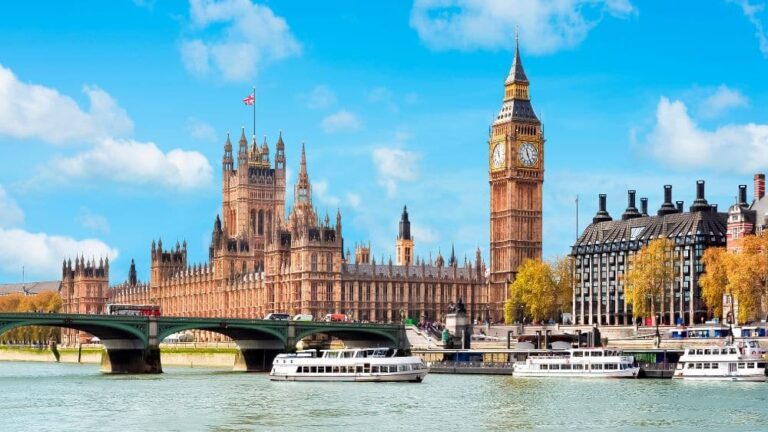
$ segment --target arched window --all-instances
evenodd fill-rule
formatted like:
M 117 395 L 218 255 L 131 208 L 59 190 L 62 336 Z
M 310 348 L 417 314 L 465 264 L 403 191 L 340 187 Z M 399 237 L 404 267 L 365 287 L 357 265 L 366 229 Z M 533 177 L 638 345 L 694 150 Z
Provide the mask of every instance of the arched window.
M 259 235 L 263 235 L 264 233 L 264 212 L 263 210 L 259 210 L 258 215 L 258 231 L 257 231 Z
M 332 253 L 328 253 L 326 259 L 326 271 L 329 272 L 333 272 L 333 257 Z
M 314 252 L 311 256 L 311 271 L 313 272 L 317 272 L 317 254 L 315 253 Z
M 255 232 L 257 229 L 256 213 L 255 210 L 251 210 L 250 213 L 250 225 L 249 225 L 252 232 Z

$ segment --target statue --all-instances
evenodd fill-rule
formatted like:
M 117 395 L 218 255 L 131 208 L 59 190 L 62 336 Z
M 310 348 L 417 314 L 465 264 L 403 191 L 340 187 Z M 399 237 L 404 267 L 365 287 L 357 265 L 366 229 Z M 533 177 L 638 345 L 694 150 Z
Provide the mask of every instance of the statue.
M 448 305 L 448 313 L 455 313 L 456 311 L 456 307 L 453 302 L 450 302 Z
M 456 313 L 461 313 L 466 314 L 466 309 L 464 304 L 461 298 L 460 297 L 456 305 L 455 310 Z

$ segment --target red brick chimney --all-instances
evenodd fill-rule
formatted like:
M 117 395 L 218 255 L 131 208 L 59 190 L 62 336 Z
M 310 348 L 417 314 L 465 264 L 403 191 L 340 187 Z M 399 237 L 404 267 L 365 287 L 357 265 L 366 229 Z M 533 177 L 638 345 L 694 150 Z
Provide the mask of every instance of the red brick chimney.
M 754 199 L 757 201 L 764 197 L 765 193 L 765 174 L 759 173 L 754 175 Z

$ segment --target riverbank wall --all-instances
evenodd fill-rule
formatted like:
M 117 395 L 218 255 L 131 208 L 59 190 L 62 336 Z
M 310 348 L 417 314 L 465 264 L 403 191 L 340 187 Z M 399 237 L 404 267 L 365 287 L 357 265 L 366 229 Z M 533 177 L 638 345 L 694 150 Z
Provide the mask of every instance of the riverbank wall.
M 161 359 L 163 366 L 173 366 L 211 368 L 226 368 L 230 369 L 234 366 L 237 352 L 237 348 L 229 347 L 161 347 Z M 41 348 L 10 346 L 0 346 L 0 361 L 57 362 L 56 355 L 49 347 Z M 100 346 L 79 347 L 61 347 L 57 348 L 59 355 L 59 362 L 68 363 L 101 364 L 102 350 Z

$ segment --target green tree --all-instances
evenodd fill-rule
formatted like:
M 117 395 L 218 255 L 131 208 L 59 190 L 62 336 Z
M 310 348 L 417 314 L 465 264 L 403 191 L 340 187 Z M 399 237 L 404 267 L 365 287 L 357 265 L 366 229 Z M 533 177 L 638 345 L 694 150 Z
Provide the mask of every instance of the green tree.
M 551 270 L 553 281 L 555 285 L 556 299 L 556 306 L 558 315 L 564 312 L 572 310 L 573 300 L 573 280 L 574 262 L 573 257 L 567 256 L 560 256 L 555 259 L 551 265 Z
M 633 315 L 637 317 L 654 316 L 659 306 L 664 304 L 667 288 L 673 280 L 674 274 L 673 251 L 673 242 L 666 238 L 659 238 L 651 241 L 635 254 L 630 263 L 630 269 L 626 272 L 624 280 L 626 302 L 633 306 Z

